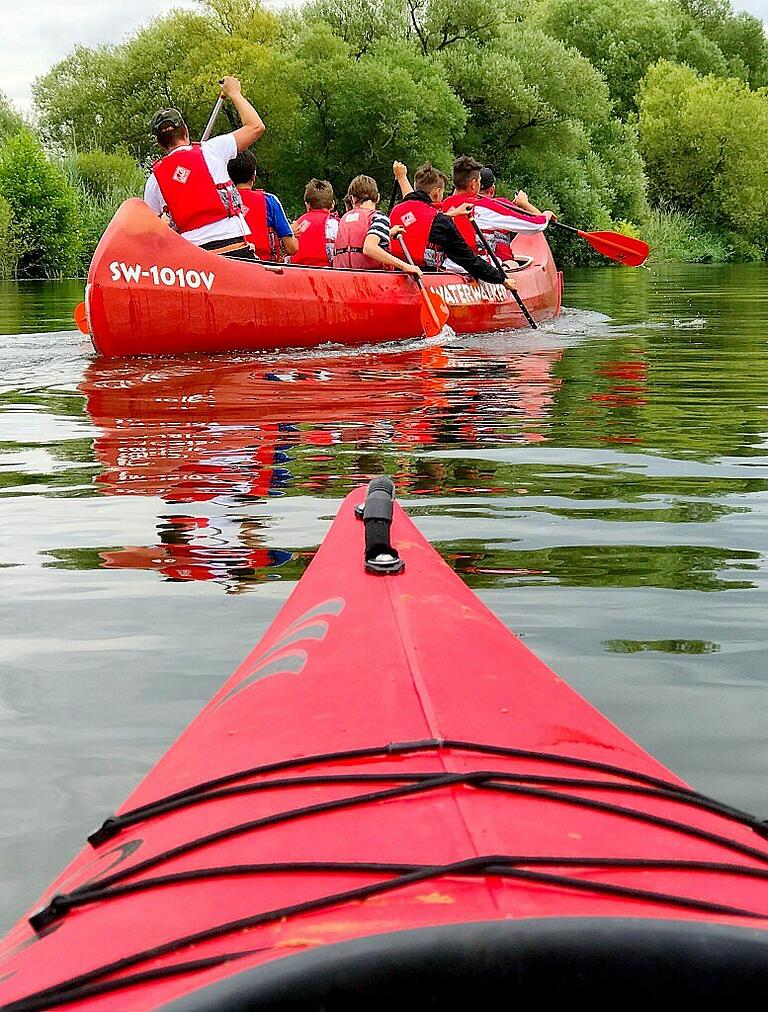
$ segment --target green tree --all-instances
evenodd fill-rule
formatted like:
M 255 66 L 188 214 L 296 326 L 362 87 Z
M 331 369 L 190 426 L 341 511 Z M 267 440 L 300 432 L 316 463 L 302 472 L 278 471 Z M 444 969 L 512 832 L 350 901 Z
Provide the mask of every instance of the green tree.
M 76 215 L 77 202 L 75 193 L 61 168 L 49 161 L 37 139 L 28 130 L 22 130 L 10 138 L 0 150 L 0 194 L 10 207 L 24 247 L 17 261 L 16 270 L 20 276 L 38 277 L 61 274 L 72 268 L 77 254 L 78 238 Z
M 762 91 L 752 91 L 740 80 L 698 75 L 689 68 L 662 61 L 649 71 L 640 91 L 638 124 L 641 148 L 650 178 L 660 197 L 679 209 L 702 217 L 710 223 L 731 229 L 748 241 L 765 245 L 768 234 L 768 161 L 765 156 L 768 145 L 768 95 Z
M 0 91 L 0 143 L 8 137 L 13 134 L 24 128 L 25 123 L 21 115 L 17 112 L 4 92 Z
M 762 20 L 746 12 L 734 12 L 730 0 L 680 0 L 682 7 L 709 40 L 719 48 L 727 64 L 727 75 L 743 77 L 753 88 L 768 86 L 768 46 Z M 697 63 L 690 64 L 701 69 Z
M 683 60 L 704 73 L 727 73 L 727 63 L 714 38 L 707 38 L 696 21 L 676 0 L 538 0 L 533 9 L 533 18 L 550 35 L 577 49 L 604 75 L 619 113 L 625 117 L 633 110 L 639 84 L 649 67 L 660 59 Z

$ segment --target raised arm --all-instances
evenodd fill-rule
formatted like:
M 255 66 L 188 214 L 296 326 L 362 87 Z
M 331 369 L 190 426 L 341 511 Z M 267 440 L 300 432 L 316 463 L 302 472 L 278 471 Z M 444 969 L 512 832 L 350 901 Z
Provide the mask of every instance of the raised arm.
M 407 167 L 403 162 L 395 161 L 393 164 L 393 173 L 398 184 L 403 197 L 413 192 L 414 189 L 408 179 L 407 172 Z
M 229 98 L 240 116 L 243 125 L 233 132 L 238 152 L 245 150 L 261 137 L 265 131 L 265 126 L 261 118 L 253 106 L 242 94 L 239 80 L 228 75 L 222 80 L 221 93 Z

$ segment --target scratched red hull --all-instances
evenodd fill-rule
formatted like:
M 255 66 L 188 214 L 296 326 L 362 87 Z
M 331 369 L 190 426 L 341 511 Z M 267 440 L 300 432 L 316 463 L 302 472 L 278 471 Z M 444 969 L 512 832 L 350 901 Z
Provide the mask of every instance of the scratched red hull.
M 353 514 L 358 492 L 348 497 L 312 564 L 260 643 L 120 809 L 123 822 L 106 826 L 63 872 L 35 909 L 58 893 L 69 896 L 35 928 L 23 918 L 0 947 L 0 1004 L 14 1011 L 53 1008 L 151 1009 L 191 994 L 194 1008 L 378 1008 L 383 992 L 415 960 L 400 1008 L 420 1007 L 411 988 L 429 988 L 433 1008 L 475 1007 L 452 1002 L 478 967 L 517 988 L 516 995 L 599 996 L 612 967 L 611 987 L 660 988 L 660 996 L 765 997 L 768 975 L 768 844 L 759 821 L 694 793 L 575 693 L 516 639 L 446 566 L 398 507 L 391 537 L 406 566 L 398 575 L 370 575 L 363 568 L 363 525 Z M 321 1000 L 290 1004 L 312 982 L 326 992 Z M 207 989 L 241 986 L 245 976 L 247 1003 Z M 500 938 L 504 944 L 499 961 L 490 958 Z
M 85 302 L 89 327 L 96 352 L 108 357 L 218 352 L 313 346 L 329 343 L 352 345 L 406 340 L 421 337 L 419 293 L 415 284 L 400 274 L 382 271 L 367 272 L 241 263 L 199 249 L 167 229 L 142 201 L 134 198 L 121 205 L 97 247 L 89 271 Z M 519 328 L 528 325 L 512 296 L 499 286 L 471 283 L 455 274 L 426 277 L 425 284 L 440 289 L 451 309 L 449 324 L 458 333 L 475 333 Z M 535 258 L 533 264 L 517 274 L 519 292 L 537 322 L 556 316 L 560 312 L 562 283 L 544 235 L 517 238 L 515 251 Z

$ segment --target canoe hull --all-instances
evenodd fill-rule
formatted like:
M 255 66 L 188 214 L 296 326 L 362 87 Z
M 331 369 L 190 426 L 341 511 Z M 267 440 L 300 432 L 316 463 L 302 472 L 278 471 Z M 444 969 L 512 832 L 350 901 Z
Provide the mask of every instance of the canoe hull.
M 142 201 L 134 198 L 121 205 L 98 246 L 89 271 L 85 302 L 89 327 L 96 352 L 108 357 L 249 351 L 271 348 L 312 347 L 328 343 L 352 345 L 406 340 L 421 337 L 420 298 L 415 283 L 395 272 L 323 269 L 273 264 L 252 264 L 220 257 L 188 243 L 165 226 Z M 426 277 L 426 286 L 439 289 L 451 309 L 450 326 L 458 333 L 497 331 L 527 326 L 513 296 L 500 286 L 473 282 L 455 274 Z M 547 320 L 560 312 L 562 283 L 544 235 L 519 237 L 514 248 L 535 261 L 518 275 L 519 293 L 537 321 Z

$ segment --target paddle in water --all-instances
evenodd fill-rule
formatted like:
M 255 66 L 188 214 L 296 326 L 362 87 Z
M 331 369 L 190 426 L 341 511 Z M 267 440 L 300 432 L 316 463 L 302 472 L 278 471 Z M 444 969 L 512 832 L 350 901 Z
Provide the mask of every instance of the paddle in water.
M 450 312 L 448 307 L 441 295 L 437 292 L 428 290 L 425 286 L 420 276 L 414 274 L 414 279 L 418 285 L 422 299 L 422 306 L 420 319 L 425 337 L 434 337 L 438 335 L 449 318 Z M 402 235 L 398 239 L 408 264 L 415 265 L 412 258 Z
M 556 217 L 551 217 L 549 224 L 566 230 L 576 234 L 585 240 L 599 253 L 624 265 L 635 267 L 642 266 L 649 255 L 650 249 L 647 243 L 634 237 L 611 231 L 603 231 L 589 232 L 561 222 Z M 531 217 L 531 213 L 515 205 L 517 212 Z
M 473 217 L 470 217 L 470 221 L 479 241 L 485 249 L 496 268 L 504 274 L 503 267 Z M 517 291 L 512 290 L 512 294 L 528 323 L 532 329 L 539 329 L 530 312 Z
M 635 267 L 642 266 L 649 255 L 650 249 L 647 243 L 637 238 L 610 231 L 587 232 L 553 219 L 551 224 L 576 234 L 582 238 L 599 253 L 624 265 Z
M 89 328 L 87 320 L 86 305 L 84 301 L 81 301 L 76 307 L 73 313 L 73 318 L 79 330 L 84 334 L 89 334 Z

